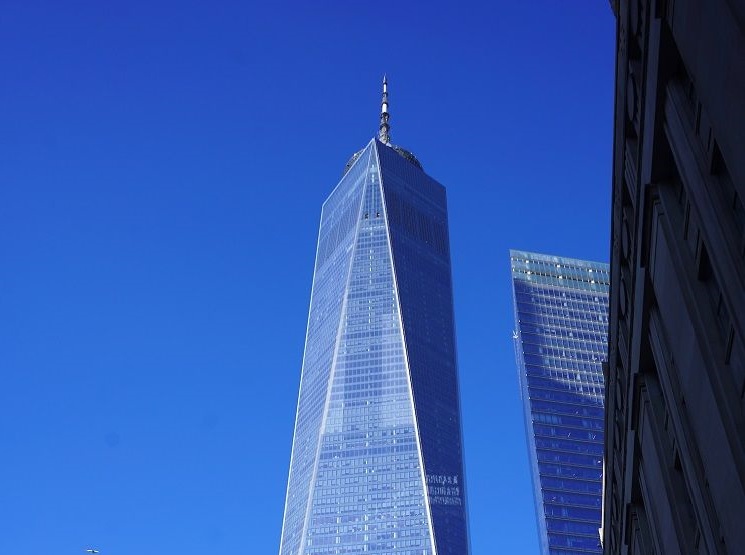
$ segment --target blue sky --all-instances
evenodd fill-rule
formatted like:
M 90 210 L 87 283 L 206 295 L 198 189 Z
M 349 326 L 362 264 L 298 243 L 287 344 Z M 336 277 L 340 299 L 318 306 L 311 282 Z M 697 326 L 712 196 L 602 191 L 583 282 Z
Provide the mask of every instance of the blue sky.
M 607 1 L 576 1 L 419 3 L 196 1 L 72 1 L 4 0 L 0 22 L 0 477 L 0 552 L 78 554 L 93 544 L 105 555 L 144 553 L 277 553 L 321 202 L 339 180 L 345 161 L 377 132 L 381 76 L 389 74 L 392 140 L 416 153 L 428 173 L 448 188 L 472 553 L 536 554 L 538 546 L 511 336 L 513 324 L 508 248 L 608 261 L 615 21 Z

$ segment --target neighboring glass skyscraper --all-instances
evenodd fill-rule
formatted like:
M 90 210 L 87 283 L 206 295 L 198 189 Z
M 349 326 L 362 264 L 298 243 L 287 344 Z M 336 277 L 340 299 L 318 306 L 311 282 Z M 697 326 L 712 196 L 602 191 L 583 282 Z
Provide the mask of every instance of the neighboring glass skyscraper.
M 516 329 L 514 335 L 516 359 L 518 368 L 542 553 L 546 555 L 558 555 L 602 553 L 599 540 L 604 442 L 604 382 L 602 366 L 607 350 L 609 266 L 605 264 L 510 250 Z
M 446 200 L 444 187 L 425 174 L 413 154 L 389 143 L 387 84 L 384 79 L 380 134 L 349 160 L 344 176 L 323 205 L 321 218 L 280 550 L 280 555 L 315 555 L 368 553 L 406 555 L 465 555 L 469 554 Z

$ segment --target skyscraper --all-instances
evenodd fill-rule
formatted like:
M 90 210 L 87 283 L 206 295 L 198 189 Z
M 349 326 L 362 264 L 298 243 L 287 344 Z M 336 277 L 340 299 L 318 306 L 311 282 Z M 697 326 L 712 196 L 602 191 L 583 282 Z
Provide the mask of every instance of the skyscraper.
M 617 29 L 613 170 L 610 329 L 606 407 L 607 411 L 605 473 L 604 546 L 608 554 L 667 553 L 699 555 L 745 552 L 745 247 L 745 2 L 726 0 L 613 0 Z
M 322 209 L 280 549 L 280 555 L 313 555 L 367 553 L 407 555 L 465 555 L 469 553 L 446 200 L 444 188 L 423 172 L 421 164 L 411 153 L 390 143 L 387 82 L 384 78 L 380 133 L 348 161 L 343 177 L 323 205 Z
M 524 414 L 542 555 L 601 553 L 600 538 L 604 424 L 604 383 L 602 366 L 607 350 L 609 269 L 607 264 L 510 250 L 515 315 L 515 350 Z

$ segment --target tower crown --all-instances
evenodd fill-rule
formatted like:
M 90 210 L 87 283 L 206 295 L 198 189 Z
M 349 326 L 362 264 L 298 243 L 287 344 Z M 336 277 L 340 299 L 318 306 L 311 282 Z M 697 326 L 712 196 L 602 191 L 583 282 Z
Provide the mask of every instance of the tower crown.
M 389 119 L 390 119 L 387 76 L 384 74 L 382 84 L 382 94 L 381 103 L 380 122 L 378 134 L 378 140 L 386 146 L 393 149 L 401 156 L 421 170 L 424 169 L 414 154 L 403 148 L 390 142 L 390 126 Z M 345 165 L 344 174 L 348 171 L 364 150 L 365 149 L 361 149 L 352 156 Z

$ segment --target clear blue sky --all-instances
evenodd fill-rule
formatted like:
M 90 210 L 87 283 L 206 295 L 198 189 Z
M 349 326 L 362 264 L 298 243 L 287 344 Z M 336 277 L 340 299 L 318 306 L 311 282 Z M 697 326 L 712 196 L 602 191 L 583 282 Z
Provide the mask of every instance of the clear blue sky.
M 0 21 L 0 502 L 0 553 L 78 554 L 93 544 L 105 555 L 163 554 L 273 554 L 278 549 L 320 206 L 340 177 L 346 159 L 377 132 L 381 74 L 390 76 L 392 140 L 417 154 L 427 172 L 448 188 L 471 531 L 473 554 L 536 554 L 538 547 L 511 337 L 513 324 L 508 248 L 608 261 L 615 22 L 608 1 L 383 2 L 103 1 L 3 0 Z

